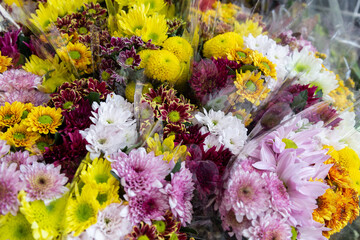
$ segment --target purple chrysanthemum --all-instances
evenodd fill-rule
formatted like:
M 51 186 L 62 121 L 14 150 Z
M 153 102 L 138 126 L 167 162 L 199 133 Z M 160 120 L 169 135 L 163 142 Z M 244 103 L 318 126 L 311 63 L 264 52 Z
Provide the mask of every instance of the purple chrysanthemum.
M 290 239 L 292 235 L 291 228 L 285 221 L 286 220 L 277 214 L 270 211 L 265 214 L 265 215 L 258 218 L 252 221 L 252 226 L 247 229 L 243 231 L 243 235 L 249 239 L 247 240 L 262 240 L 285 239 Z
M 126 196 L 129 203 L 128 208 L 129 214 L 129 218 L 132 224 L 137 224 L 142 221 L 146 223 L 151 224 L 151 220 L 160 220 L 164 219 L 164 215 L 169 208 L 168 199 L 167 195 L 161 192 L 160 189 L 153 188 L 148 191 L 144 191 L 132 197 Z
M 16 163 L 17 165 L 17 170 L 19 170 L 21 165 L 30 165 L 37 161 L 38 160 L 38 156 L 34 155 L 30 155 L 28 151 L 22 151 L 24 152 L 19 151 L 17 152 L 12 152 L 4 157 L 0 159 L 0 163 L 6 163 L 9 165 L 13 163 Z
M 108 158 L 112 161 L 112 169 L 122 180 L 121 182 L 127 192 L 131 196 L 133 196 L 142 192 L 142 191 L 146 191 L 154 187 L 163 187 L 161 182 L 170 172 L 169 164 L 165 161 L 162 160 L 163 156 L 161 155 L 156 157 L 153 152 L 147 153 L 144 148 L 133 149 L 128 155 L 120 151 L 112 155 Z
M 17 213 L 19 205 L 19 201 L 17 197 L 18 192 L 23 188 L 23 184 L 20 179 L 20 172 L 16 170 L 17 166 L 15 163 L 9 165 L 6 163 L 1 163 L 0 166 L 0 214 L 5 215 L 9 212 L 15 216 Z
M 172 175 L 171 184 L 169 184 L 165 187 L 165 191 L 166 191 L 169 197 L 169 203 L 171 210 L 175 217 L 179 219 L 183 226 L 191 222 L 192 216 L 192 207 L 191 200 L 193 196 L 194 184 L 192 181 L 192 175 L 190 171 L 185 167 L 185 163 L 182 163 L 182 167 L 180 171 Z
M 224 204 L 227 211 L 230 211 L 231 207 L 233 209 L 235 214 L 238 221 L 241 222 L 244 216 L 251 220 L 257 218 L 257 216 L 269 209 L 270 203 L 270 195 L 268 190 L 266 181 L 256 172 L 247 172 L 239 168 L 231 177 L 228 182 L 224 194 L 223 200 L 221 204 Z
M 20 170 L 22 174 L 20 177 L 23 181 L 25 185 L 24 189 L 27 193 L 27 197 L 30 201 L 39 200 L 47 200 L 60 197 L 64 192 L 68 190 L 64 185 L 66 184 L 68 179 L 64 174 L 60 174 L 60 166 L 56 167 L 52 164 L 47 165 L 43 163 L 34 162 L 31 166 L 21 165 Z
M 134 47 L 133 47 L 129 50 L 121 51 L 118 56 L 117 61 L 117 62 L 122 68 L 127 69 L 125 68 L 130 68 L 134 69 L 136 67 L 140 65 L 141 60 L 140 55 L 137 55 Z

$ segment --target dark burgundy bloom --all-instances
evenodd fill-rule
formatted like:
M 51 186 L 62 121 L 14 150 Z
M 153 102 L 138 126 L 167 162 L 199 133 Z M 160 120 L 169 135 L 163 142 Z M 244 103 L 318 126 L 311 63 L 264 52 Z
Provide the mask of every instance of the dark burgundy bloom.
M 79 102 L 82 98 L 81 94 L 79 92 L 72 89 L 67 89 L 59 91 L 59 94 L 54 94 L 54 98 L 53 96 L 51 100 L 52 102 L 54 107 L 59 108 L 60 108 L 64 111 L 70 111 L 77 107 Z
M 0 37 L 0 50 L 2 55 L 10 57 L 13 59 L 12 61 L 15 66 L 18 61 L 20 56 L 20 54 L 17 44 L 18 39 L 21 29 L 17 30 L 15 30 L 8 32 L 5 33 L 3 37 Z
M 306 115 L 305 117 L 309 119 L 310 122 L 315 123 L 320 122 L 318 121 L 323 121 L 325 125 L 329 126 L 332 130 L 333 129 L 338 126 L 342 119 L 340 118 L 336 110 L 330 106 L 326 104 L 325 106 L 325 104 L 321 106 L 313 112 L 313 111 Z
M 90 102 L 87 99 L 83 99 L 77 103 L 77 107 L 70 111 L 63 112 L 65 126 L 64 129 L 58 131 L 66 134 L 79 130 L 83 130 L 89 127 L 92 123 L 90 119 L 91 114 L 92 110 Z
M 317 86 L 314 86 L 310 87 L 308 83 L 308 85 L 304 85 L 297 84 L 290 86 L 286 89 L 286 90 L 292 94 L 294 98 L 295 97 L 298 96 L 300 93 L 306 90 L 307 90 L 307 98 L 305 108 L 307 108 L 319 102 L 320 100 L 320 98 L 316 96 L 316 94 Z
M 174 101 L 173 101 L 168 104 L 165 104 L 159 107 L 159 110 L 163 120 L 170 124 L 179 125 L 189 122 L 189 120 L 194 117 L 190 114 L 193 109 L 191 104 L 186 103 Z
M 62 137 L 63 142 L 59 145 L 54 146 L 51 148 L 47 148 L 43 156 L 45 163 L 52 163 L 56 166 L 61 165 L 61 172 L 65 174 L 68 178 L 68 181 L 71 182 L 83 158 L 86 156 L 87 152 L 86 148 L 87 140 L 83 139 L 78 130 L 74 132 L 69 134 Z
M 140 224 L 133 227 L 133 231 L 127 235 L 126 234 L 125 239 L 130 240 L 136 240 L 140 238 L 141 236 L 145 236 L 150 240 L 155 240 L 159 239 L 157 234 L 156 227 L 153 225 L 149 225 L 143 222 L 140 223 Z
M 177 133 L 174 141 L 176 144 L 187 145 L 185 146 L 193 145 L 193 144 L 201 147 L 204 145 L 204 141 L 206 137 L 210 134 L 210 132 L 203 134 L 200 131 L 201 126 L 199 125 L 194 125 L 196 126 L 191 126 L 186 129 L 186 132 Z
M 168 30 L 167 34 L 169 35 L 176 34 L 178 30 L 186 24 L 187 23 L 182 20 L 182 19 L 175 18 L 173 19 L 169 19 L 165 20 L 167 21 Z
M 219 174 L 222 176 L 223 175 L 227 165 L 232 157 L 234 156 L 229 149 L 225 148 L 224 145 L 221 145 L 220 149 L 218 150 L 217 151 L 215 146 L 209 149 L 205 152 L 204 151 L 202 159 L 209 160 L 215 163 L 219 170 Z
M 127 69 L 125 68 L 130 68 L 134 69 L 136 67 L 140 65 L 141 59 L 139 54 L 138 56 L 134 47 L 133 47 L 129 50 L 121 51 L 118 56 L 117 61 L 117 62 L 122 68 Z

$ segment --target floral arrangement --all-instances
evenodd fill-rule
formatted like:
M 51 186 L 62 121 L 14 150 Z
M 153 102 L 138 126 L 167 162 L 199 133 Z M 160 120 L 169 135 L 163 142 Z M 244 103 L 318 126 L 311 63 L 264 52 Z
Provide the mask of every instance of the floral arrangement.
M 331 71 L 327 55 L 319 51 L 308 35 L 292 31 L 290 25 L 295 22 L 307 6 L 296 3 L 286 10 L 293 13 L 292 17 L 273 20 L 239 5 L 217 1 L 125 0 L 41 0 L 5 0 L 1 8 L 4 28 L 0 38 L 0 239 L 98 239 L 163 240 L 192 239 L 287 239 L 310 240 L 327 239 L 359 216 L 360 166 L 357 124 L 356 82 L 341 72 Z M 315 29 L 320 20 L 309 17 L 307 30 Z

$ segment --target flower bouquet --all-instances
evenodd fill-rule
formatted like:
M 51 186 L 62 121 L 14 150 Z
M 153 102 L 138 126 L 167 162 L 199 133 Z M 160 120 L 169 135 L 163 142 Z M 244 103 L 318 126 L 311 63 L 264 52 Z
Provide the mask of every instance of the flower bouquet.
M 352 25 L 346 26 L 350 31 L 339 31 L 316 6 L 294 2 L 279 4 L 264 1 L 251 7 L 248 2 L 234 4 L 211 0 L 192 1 L 150 0 L 41 0 L 5 0 L 1 6 L 0 71 L 0 239 L 100 239 L 163 240 L 190 239 L 289 239 L 308 240 L 327 239 L 356 219 L 359 214 L 360 172 L 357 92 L 358 80 L 356 76 L 355 53 L 349 54 L 355 44 L 350 33 Z M 339 6 L 330 13 L 342 20 Z

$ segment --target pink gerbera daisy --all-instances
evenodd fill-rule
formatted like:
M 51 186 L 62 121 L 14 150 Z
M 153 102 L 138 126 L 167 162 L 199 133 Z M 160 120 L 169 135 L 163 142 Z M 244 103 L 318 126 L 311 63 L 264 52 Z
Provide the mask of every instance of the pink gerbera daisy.
M 192 216 L 192 207 L 191 200 L 193 196 L 194 184 L 192 181 L 192 175 L 190 171 L 185 167 L 185 163 L 183 161 L 181 170 L 172 175 L 171 184 L 169 184 L 165 187 L 165 191 L 169 194 L 169 202 L 171 210 L 175 217 L 177 217 L 181 222 L 183 226 L 191 222 Z
M 17 196 L 18 192 L 22 189 L 23 185 L 19 178 L 20 172 L 16 170 L 17 166 L 15 163 L 9 165 L 6 163 L 1 163 L 0 166 L 0 214 L 5 215 L 9 212 L 15 216 L 17 214 L 19 203 Z
M 112 155 L 108 158 L 113 162 L 111 165 L 114 172 L 122 179 L 121 183 L 125 188 L 125 189 L 130 196 L 133 196 L 142 191 L 146 191 L 153 187 L 163 187 L 161 182 L 170 172 L 170 166 L 167 162 L 162 160 L 163 156 L 161 155 L 156 157 L 153 152 L 147 153 L 144 148 L 139 148 L 131 151 L 128 155 L 120 151 Z
M 20 170 L 22 174 L 21 177 L 25 184 L 25 189 L 24 189 L 27 193 L 27 197 L 30 201 L 39 200 L 47 200 L 60 197 L 64 192 L 68 190 L 64 185 L 67 183 L 67 178 L 64 174 L 60 174 L 60 166 L 56 167 L 52 164 L 46 164 L 35 162 L 31 166 L 21 165 Z

